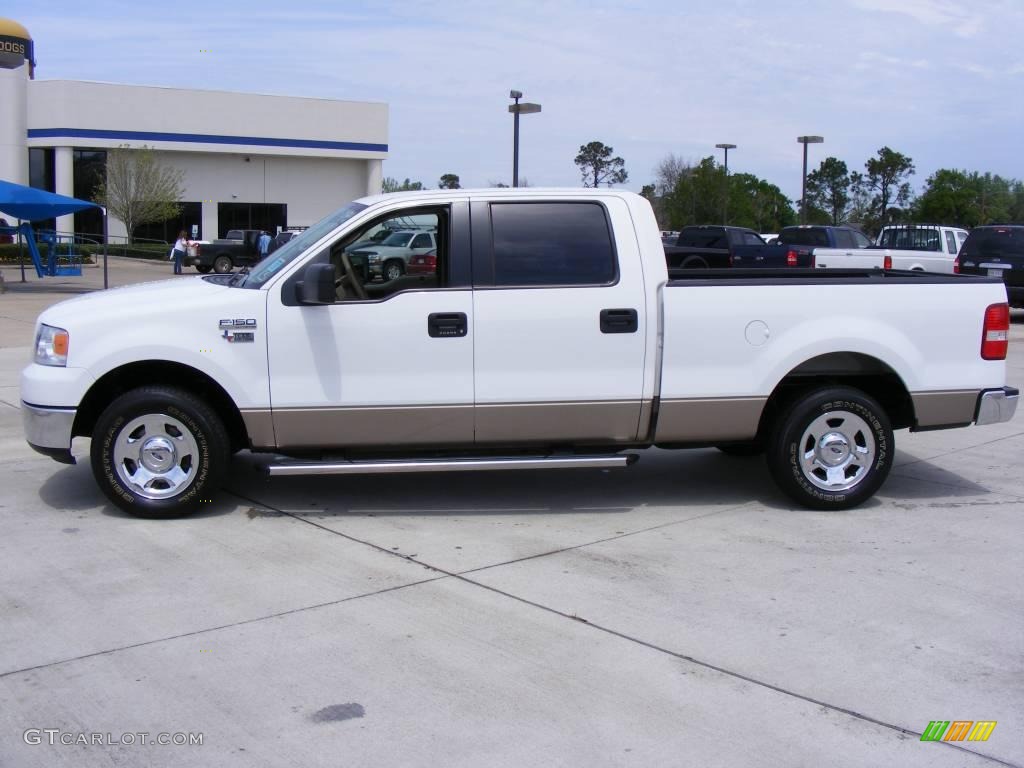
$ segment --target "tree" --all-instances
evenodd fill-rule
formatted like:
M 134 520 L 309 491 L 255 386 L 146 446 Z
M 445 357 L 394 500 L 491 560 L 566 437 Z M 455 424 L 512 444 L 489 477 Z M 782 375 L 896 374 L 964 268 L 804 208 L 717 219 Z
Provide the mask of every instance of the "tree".
M 134 232 L 140 225 L 174 218 L 181 214 L 180 201 L 183 195 L 183 184 L 184 172 L 162 163 L 154 150 L 145 146 L 139 149 L 131 149 L 126 144 L 107 152 L 106 175 L 97 185 L 93 201 L 104 207 L 125 225 L 129 241 L 133 238 Z
M 628 179 L 628 174 L 624 167 L 624 160 L 620 157 L 613 157 L 613 148 L 598 141 L 592 141 L 585 145 L 581 145 L 580 150 L 574 161 L 580 169 L 584 187 L 596 188 L 604 184 L 609 185 L 625 183 Z
M 439 189 L 460 189 L 460 179 L 457 174 L 447 173 L 441 176 L 439 182 Z
M 407 177 L 403 183 L 392 177 L 385 177 L 382 182 L 382 192 L 389 193 L 403 191 L 414 191 L 424 189 L 422 182 L 412 182 Z
M 883 147 L 877 151 L 877 157 L 869 158 L 865 164 L 864 184 L 876 194 L 872 197 L 871 212 L 872 223 L 884 224 L 889 216 L 891 206 L 904 207 L 909 203 L 911 196 L 911 188 L 907 179 L 916 172 L 911 157 L 906 156 L 887 147 Z
M 659 162 L 655 169 L 655 184 L 657 195 L 662 196 L 672 193 L 681 178 L 691 172 L 694 167 L 692 162 L 674 154 L 670 153 Z
M 850 203 L 850 192 L 851 178 L 846 163 L 834 157 L 827 157 L 820 165 L 818 169 L 807 175 L 807 201 L 809 213 L 813 214 L 819 212 L 824 213 L 829 223 L 835 226 L 845 223 Z M 812 220 L 819 217 L 811 215 Z
M 924 190 L 915 203 L 914 210 L 915 217 L 922 220 L 960 225 L 968 228 L 984 224 L 1020 220 L 1023 211 L 1021 205 L 1024 192 L 1020 181 L 1006 179 L 994 174 L 945 169 L 940 169 L 927 179 Z

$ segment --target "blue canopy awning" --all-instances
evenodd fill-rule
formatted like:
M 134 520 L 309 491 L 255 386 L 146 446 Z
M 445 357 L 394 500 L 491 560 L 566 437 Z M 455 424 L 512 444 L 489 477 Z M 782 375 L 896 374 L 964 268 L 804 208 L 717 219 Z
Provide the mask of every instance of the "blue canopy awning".
M 35 221 L 53 218 L 93 207 L 102 208 L 98 204 L 29 187 L 0 180 L 0 213 L 25 221 Z

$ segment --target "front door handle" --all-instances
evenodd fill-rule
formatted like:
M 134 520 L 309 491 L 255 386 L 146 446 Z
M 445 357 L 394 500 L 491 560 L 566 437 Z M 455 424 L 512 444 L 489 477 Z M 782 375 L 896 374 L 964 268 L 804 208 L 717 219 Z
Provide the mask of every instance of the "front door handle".
M 600 328 L 601 332 L 606 334 L 627 333 L 636 333 L 638 330 L 638 314 L 636 309 L 605 309 L 600 311 Z
M 468 329 L 467 314 L 459 312 L 460 313 L 431 313 L 428 317 L 428 335 L 433 338 L 454 337 L 463 337 L 467 335 Z

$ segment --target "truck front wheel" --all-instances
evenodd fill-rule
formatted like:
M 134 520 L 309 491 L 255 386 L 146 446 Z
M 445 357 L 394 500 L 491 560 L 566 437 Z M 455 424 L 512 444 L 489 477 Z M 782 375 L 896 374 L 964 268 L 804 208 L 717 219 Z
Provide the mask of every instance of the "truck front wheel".
M 213 271 L 219 274 L 225 274 L 231 272 L 233 265 L 231 258 L 225 255 L 218 255 L 213 262 Z
M 211 271 L 211 265 L 196 265 L 196 269 L 201 273 L 205 274 Z
M 169 518 L 189 514 L 203 502 L 208 502 L 216 491 L 230 459 L 229 439 L 222 422 L 208 405 L 190 393 L 173 387 L 147 386 L 127 392 L 113 401 L 98 419 L 92 438 L 91 461 L 93 473 L 102 490 L 113 503 L 130 514 L 145 518 Z
M 782 411 L 769 439 L 767 447 L 768 466 L 776 482 L 785 493 L 803 506 L 814 509 L 839 510 L 855 507 L 873 495 L 885 480 L 891 468 L 894 456 L 894 436 L 888 416 L 876 401 L 861 391 L 847 387 L 826 387 L 808 392 Z

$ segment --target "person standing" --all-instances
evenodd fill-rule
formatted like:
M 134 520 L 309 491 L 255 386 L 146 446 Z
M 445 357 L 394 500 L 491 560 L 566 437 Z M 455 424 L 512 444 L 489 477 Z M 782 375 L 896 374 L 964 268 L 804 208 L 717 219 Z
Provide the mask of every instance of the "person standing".
M 183 274 L 182 269 L 182 262 L 187 253 L 188 243 L 187 238 L 187 234 L 185 230 L 181 230 L 178 234 L 177 239 L 172 248 L 171 256 L 174 262 L 174 274 L 178 275 Z
M 264 258 L 268 255 L 271 242 L 271 238 L 266 231 L 262 231 L 258 240 L 258 248 L 260 259 Z

